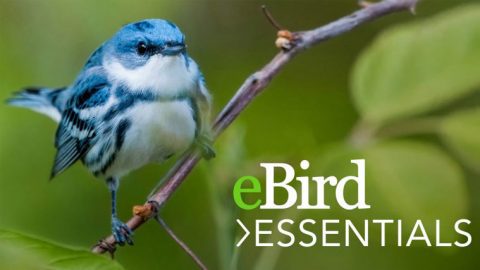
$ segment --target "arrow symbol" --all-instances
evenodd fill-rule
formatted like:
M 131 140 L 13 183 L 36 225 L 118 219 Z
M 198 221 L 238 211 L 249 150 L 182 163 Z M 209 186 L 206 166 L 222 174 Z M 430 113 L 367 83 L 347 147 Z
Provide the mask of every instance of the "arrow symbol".
M 240 239 L 236 246 L 239 247 L 250 234 L 250 232 L 242 222 L 238 219 L 236 219 L 237 222 L 244 231 L 245 232 L 244 236 Z

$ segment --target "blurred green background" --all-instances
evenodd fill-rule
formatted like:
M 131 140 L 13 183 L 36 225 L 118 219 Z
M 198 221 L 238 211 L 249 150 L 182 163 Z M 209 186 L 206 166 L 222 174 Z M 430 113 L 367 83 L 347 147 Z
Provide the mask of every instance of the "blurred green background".
M 367 92 L 380 86 L 368 80 L 374 65 L 380 70 L 404 61 L 412 61 L 412 70 L 429 69 L 420 56 L 437 49 L 438 57 L 430 65 L 442 66 L 442 48 L 419 45 L 419 55 L 398 55 L 392 58 L 382 50 L 366 52 L 354 75 L 352 70 L 359 56 L 381 32 L 395 25 L 422 20 L 457 6 L 478 1 L 444 0 L 424 0 L 418 5 L 416 17 L 406 13 L 391 15 L 309 50 L 287 65 L 265 93 L 258 97 L 216 145 L 218 157 L 199 166 L 163 209 L 162 215 L 179 236 L 213 269 L 401 269 L 477 269 L 480 265 L 478 240 L 480 216 L 480 183 L 478 166 L 468 149 L 479 149 L 479 143 L 468 129 L 461 141 L 450 135 L 466 125 L 461 115 L 451 116 L 442 137 L 427 131 L 432 120 L 449 116 L 461 108 L 478 106 L 480 98 L 472 92 L 458 94 L 446 101 L 433 100 L 434 105 L 428 107 L 429 96 L 435 97 L 435 88 L 423 87 L 423 102 L 406 114 L 394 115 L 392 122 L 385 123 L 383 107 L 392 108 L 401 103 L 402 97 L 395 96 L 395 92 L 385 94 L 392 104 L 384 104 L 381 96 L 371 99 Z M 91 52 L 125 23 L 151 17 L 165 18 L 177 23 L 186 35 L 190 54 L 200 64 L 214 98 L 214 111 L 219 112 L 247 76 L 267 62 L 277 51 L 273 44 L 276 32 L 260 12 L 260 4 L 267 4 L 277 19 L 291 30 L 305 30 L 324 24 L 358 9 L 356 0 L 295 0 L 259 1 L 253 0 L 207 1 L 198 0 L 160 1 L 0 0 L 0 100 L 8 98 L 12 92 L 27 86 L 63 86 L 71 83 Z M 52 182 L 48 181 L 54 155 L 53 140 L 56 124 L 46 117 L 29 111 L 0 105 L 0 228 L 23 232 L 67 245 L 88 248 L 109 232 L 109 195 L 104 183 L 95 179 L 79 163 Z M 401 218 L 407 220 L 419 218 L 432 222 L 436 217 L 445 220 L 445 238 L 453 239 L 450 222 L 462 217 L 473 220 L 469 230 L 474 237 L 472 246 L 465 248 L 381 248 L 374 244 L 367 249 L 357 245 L 347 248 L 312 248 L 266 249 L 254 248 L 251 239 L 234 252 L 235 218 L 240 218 L 252 226 L 254 218 L 275 218 L 281 216 L 292 218 L 348 218 L 359 221 L 369 218 Z M 310 175 L 348 175 L 350 158 L 366 158 L 371 167 L 367 169 L 367 199 L 373 210 L 350 212 L 338 209 L 315 211 L 238 211 L 232 204 L 231 187 L 239 176 L 253 174 L 262 179 L 264 174 L 258 167 L 258 162 L 281 161 L 297 165 L 303 158 L 311 161 Z M 196 266 L 156 223 L 150 222 L 135 233 L 135 246 L 118 249 L 116 259 L 127 269 L 192 269 Z M 122 219 L 130 218 L 132 205 L 143 203 L 151 189 L 173 162 L 160 166 L 152 165 L 132 173 L 122 181 L 119 197 L 119 212 Z M 411 85 L 397 83 L 405 72 L 399 68 L 384 76 L 383 87 L 410 89 Z M 468 40 L 471 34 L 461 27 L 454 38 Z M 480 116 L 466 121 L 478 131 Z M 449 31 L 443 36 L 433 36 L 432 40 L 449 40 Z M 460 68 L 458 82 L 469 80 Z M 388 163 L 388 157 L 402 159 L 406 162 Z M 474 60 L 465 70 L 477 72 Z M 414 121 L 396 124 L 397 120 L 411 117 Z M 417 119 L 412 116 L 428 113 L 428 117 Z M 466 153 L 458 145 L 458 141 L 464 142 Z M 480 38 L 477 30 L 476 40 L 480 51 Z M 462 85 L 460 90 L 475 87 Z

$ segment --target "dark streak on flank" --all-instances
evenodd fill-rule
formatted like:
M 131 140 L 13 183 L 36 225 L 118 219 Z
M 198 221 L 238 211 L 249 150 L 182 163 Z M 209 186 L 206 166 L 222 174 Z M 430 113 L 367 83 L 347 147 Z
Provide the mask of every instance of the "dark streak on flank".
M 116 154 L 114 151 L 107 161 L 102 167 L 99 171 L 95 171 L 93 174 L 96 176 L 99 176 L 101 174 L 105 174 L 105 173 L 108 169 L 112 165 L 116 158 Z
M 192 110 L 192 115 L 196 124 L 195 127 L 195 138 L 198 137 L 199 133 L 199 127 L 202 125 L 201 120 L 199 117 L 199 109 L 197 104 L 194 99 L 190 98 L 189 97 L 188 101 Z
M 115 160 L 118 152 L 122 146 L 124 142 L 126 132 L 127 132 L 131 125 L 131 122 L 127 119 L 122 119 L 116 129 L 116 133 L 115 150 L 110 156 L 106 162 L 101 168 L 99 171 L 94 172 L 94 175 L 99 176 L 97 175 L 104 174 L 105 174 L 107 170 L 111 167 Z M 102 155 L 103 157 L 104 153 L 108 147 L 104 148 L 106 149 L 102 149 Z
M 94 158 L 86 159 L 85 157 L 81 160 L 88 166 L 93 166 L 99 164 L 103 159 L 103 158 L 107 152 L 109 152 L 111 148 L 111 144 L 110 141 L 106 141 L 101 147 L 100 152 L 99 150 L 98 155 Z M 96 173 L 95 171 L 94 175 Z
M 116 130 L 116 141 L 115 143 L 116 151 L 119 151 L 123 144 L 124 143 L 125 135 L 127 131 L 130 127 L 131 126 L 131 122 L 127 119 L 122 119 L 124 120 L 121 120 Z

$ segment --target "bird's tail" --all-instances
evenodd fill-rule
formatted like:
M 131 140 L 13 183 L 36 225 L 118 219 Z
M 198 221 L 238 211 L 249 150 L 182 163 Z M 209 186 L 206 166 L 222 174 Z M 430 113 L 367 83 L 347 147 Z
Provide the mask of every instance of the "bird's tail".
M 32 110 L 46 115 L 58 122 L 61 117 L 61 113 L 64 102 L 62 100 L 64 99 L 62 93 L 64 93 L 66 88 L 53 89 L 45 88 L 29 88 L 18 92 L 12 97 L 7 100 L 7 104 L 14 106 L 20 107 L 24 107 Z

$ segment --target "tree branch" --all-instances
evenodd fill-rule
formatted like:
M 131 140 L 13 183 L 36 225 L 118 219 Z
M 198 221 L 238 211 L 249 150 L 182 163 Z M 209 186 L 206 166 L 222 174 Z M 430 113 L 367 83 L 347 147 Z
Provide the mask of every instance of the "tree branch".
M 349 31 L 364 23 L 374 20 L 388 14 L 404 10 L 409 10 L 413 12 L 418 0 L 385 0 L 378 3 L 364 4 L 364 8 L 338 20 L 321 27 L 312 30 L 292 33 L 292 39 L 288 47 L 280 52 L 267 64 L 260 70 L 251 75 L 238 90 L 234 96 L 218 115 L 213 126 L 213 135 L 216 139 L 237 117 L 250 103 L 253 99 L 267 87 L 270 82 L 291 59 L 299 53 L 319 43 L 340 35 Z M 156 205 L 163 206 L 185 179 L 201 158 L 197 151 L 190 151 L 183 155 L 172 169 L 166 175 L 159 190 L 154 192 L 148 201 L 154 201 Z M 103 245 L 97 245 L 91 249 L 93 253 L 104 253 L 110 250 L 108 247 L 115 247 L 115 238 L 111 235 L 102 240 Z M 146 218 L 135 215 L 126 223 L 133 231 L 151 218 L 151 216 Z M 147 202 L 150 208 L 155 207 L 152 203 Z
M 155 220 L 161 225 L 172 239 L 179 244 L 179 245 L 194 261 L 200 269 L 204 270 L 208 269 L 207 268 L 203 263 L 196 255 L 181 239 L 176 236 L 172 229 L 166 224 L 164 220 L 157 215 L 156 217 L 155 215 Z

